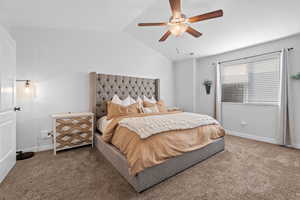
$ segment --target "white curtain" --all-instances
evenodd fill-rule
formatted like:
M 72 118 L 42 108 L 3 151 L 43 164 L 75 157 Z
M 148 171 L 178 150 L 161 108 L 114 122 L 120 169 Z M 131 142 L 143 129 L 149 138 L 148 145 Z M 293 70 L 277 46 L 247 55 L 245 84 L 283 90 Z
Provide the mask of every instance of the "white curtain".
M 294 122 L 293 117 L 291 106 L 290 89 L 289 67 L 288 56 L 288 50 L 284 49 L 283 49 L 281 53 L 280 85 L 280 97 L 279 116 L 278 139 L 278 143 L 282 145 L 290 145 L 291 143 L 291 134 L 293 131 L 294 124 L 292 123 Z
M 216 88 L 215 90 L 216 92 L 215 97 L 216 95 L 215 102 L 215 112 L 216 118 L 221 124 L 222 122 L 222 101 L 221 103 L 222 98 L 221 77 L 221 73 L 220 64 L 219 62 L 216 66 Z

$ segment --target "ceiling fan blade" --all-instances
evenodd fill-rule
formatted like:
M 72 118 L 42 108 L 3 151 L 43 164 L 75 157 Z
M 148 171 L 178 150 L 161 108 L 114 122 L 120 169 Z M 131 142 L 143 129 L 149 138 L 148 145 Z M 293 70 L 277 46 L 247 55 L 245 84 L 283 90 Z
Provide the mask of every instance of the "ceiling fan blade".
M 171 34 L 171 32 L 169 30 L 160 38 L 159 42 L 162 42 L 166 40 Z
M 206 20 L 215 18 L 220 17 L 224 16 L 223 15 L 223 10 L 219 10 L 215 11 L 208 13 L 192 17 L 191 16 L 188 20 L 188 22 L 193 23 Z
M 181 0 L 169 0 L 170 6 L 171 6 L 172 14 L 174 18 L 178 18 L 181 17 Z
M 189 26 L 186 31 L 188 33 L 197 38 L 201 36 L 203 34 L 201 33 Z
M 164 26 L 168 24 L 164 22 L 162 23 L 139 23 L 138 26 Z

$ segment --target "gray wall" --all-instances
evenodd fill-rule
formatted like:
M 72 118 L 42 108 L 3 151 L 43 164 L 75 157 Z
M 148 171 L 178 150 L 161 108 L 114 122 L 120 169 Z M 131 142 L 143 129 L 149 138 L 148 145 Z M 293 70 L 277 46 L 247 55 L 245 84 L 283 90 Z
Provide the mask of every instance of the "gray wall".
M 187 59 L 189 60 L 185 60 L 179 61 L 174 63 L 175 85 L 175 100 L 177 107 L 181 108 L 185 111 L 191 112 L 195 112 L 196 110 L 196 104 L 195 97 L 196 99 L 195 82 L 195 75 L 196 77 L 195 69 L 195 59 Z
M 296 35 L 291 37 L 246 48 L 218 55 L 201 58 L 197 58 L 196 65 L 195 87 L 196 93 L 196 98 L 195 103 L 197 112 L 214 116 L 214 105 L 215 97 L 213 88 L 211 95 L 206 95 L 204 86 L 202 84 L 205 79 L 215 80 L 215 68 L 214 63 L 221 61 L 235 59 L 247 56 L 257 55 L 263 53 L 276 51 L 285 48 L 293 47 L 295 48 L 290 54 L 290 70 L 292 74 L 296 73 L 300 71 L 300 35 Z M 277 107 L 257 105 L 248 106 L 233 104 L 226 104 L 223 108 L 226 114 L 223 115 L 225 128 L 244 134 L 243 136 L 270 142 L 276 142 L 277 133 L 276 129 L 277 121 L 274 117 L 277 113 Z M 296 122 L 300 122 L 300 81 L 291 80 L 293 108 L 291 112 L 292 112 L 295 122 L 295 134 L 291 136 L 293 141 L 293 146 L 300 148 L 300 124 Z M 179 79 L 186 80 L 193 78 L 194 77 L 182 77 Z M 182 76 L 186 76 L 189 74 L 182 74 Z M 181 92 L 176 90 L 177 94 Z M 179 62 L 177 62 L 177 68 Z

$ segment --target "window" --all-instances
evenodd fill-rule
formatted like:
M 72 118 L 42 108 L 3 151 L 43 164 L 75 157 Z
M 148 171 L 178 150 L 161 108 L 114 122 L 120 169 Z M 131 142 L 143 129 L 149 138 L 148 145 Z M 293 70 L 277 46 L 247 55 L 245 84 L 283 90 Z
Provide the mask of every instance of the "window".
M 255 59 L 248 59 L 243 61 L 227 63 L 221 65 L 221 73 L 222 95 L 222 102 L 250 103 L 279 104 L 280 71 L 280 54 L 272 54 L 272 55 L 256 57 Z

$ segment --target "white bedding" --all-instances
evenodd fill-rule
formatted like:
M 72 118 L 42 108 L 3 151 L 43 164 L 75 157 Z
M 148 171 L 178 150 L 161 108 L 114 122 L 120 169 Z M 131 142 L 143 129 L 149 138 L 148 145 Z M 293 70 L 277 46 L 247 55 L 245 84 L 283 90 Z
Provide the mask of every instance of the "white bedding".
M 158 115 L 142 117 L 125 118 L 120 121 L 118 125 L 125 127 L 134 132 L 138 134 L 140 138 L 144 139 L 158 133 L 175 130 L 182 130 L 194 128 L 207 125 L 213 125 L 213 124 L 217 125 L 220 123 L 210 116 L 193 113 L 183 112 L 181 113 L 172 114 L 164 115 Z

